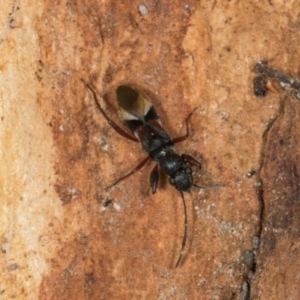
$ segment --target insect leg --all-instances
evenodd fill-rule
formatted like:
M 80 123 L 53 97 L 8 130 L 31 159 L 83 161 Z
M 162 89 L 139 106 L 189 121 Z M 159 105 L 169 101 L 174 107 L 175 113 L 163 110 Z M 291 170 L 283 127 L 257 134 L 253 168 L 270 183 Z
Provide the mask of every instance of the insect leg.
M 184 162 L 188 163 L 189 165 L 194 166 L 201 168 L 201 163 L 196 160 L 191 156 L 187 154 L 182 154 L 181 157 L 183 158 Z
M 189 165 L 194 166 L 201 168 L 201 163 L 196 160 L 191 156 L 187 154 L 182 154 L 181 157 L 183 158 L 184 162 L 188 163 Z M 223 188 L 224 186 L 223 184 L 211 186 L 201 186 L 194 183 L 193 182 L 193 186 L 200 189 L 216 189 Z
M 183 238 L 180 252 L 176 263 L 175 268 L 177 268 L 181 261 L 183 256 L 186 243 L 187 237 L 187 212 L 186 205 L 183 192 L 181 190 L 180 192 L 181 196 L 184 210 L 184 234 Z
M 155 194 L 156 192 L 159 180 L 159 177 L 158 166 L 156 165 L 151 172 L 150 177 L 150 185 L 152 189 L 152 194 Z
M 131 172 L 120 178 L 112 184 L 105 189 L 107 190 L 114 186 L 121 181 L 132 175 L 138 171 L 148 163 L 151 159 L 151 157 L 146 157 L 139 165 L 134 168 Z
M 96 104 L 98 108 L 111 127 L 118 133 L 122 136 L 132 141 L 139 142 L 139 140 L 135 137 L 132 136 L 124 130 L 113 121 L 109 118 L 101 106 L 98 100 L 96 93 L 88 83 L 86 83 L 82 78 L 81 80 L 92 93 Z
M 173 139 L 173 143 L 175 144 L 181 142 L 185 140 L 189 137 L 189 126 L 188 122 L 189 120 L 196 108 L 188 115 L 188 116 L 185 121 L 186 127 L 186 134 L 184 136 L 178 137 Z

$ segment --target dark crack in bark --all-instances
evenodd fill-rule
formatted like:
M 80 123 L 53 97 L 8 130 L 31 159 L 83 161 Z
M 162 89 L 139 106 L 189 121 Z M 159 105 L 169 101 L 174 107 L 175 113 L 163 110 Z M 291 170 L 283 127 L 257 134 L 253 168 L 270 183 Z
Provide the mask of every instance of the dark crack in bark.
M 259 167 L 256 171 L 257 180 L 257 184 L 256 193 L 260 208 L 259 209 L 259 227 L 256 235 L 253 240 L 253 247 L 251 253 L 252 262 L 249 266 L 249 270 L 248 277 L 243 283 L 241 290 L 241 300 L 247 300 L 251 299 L 251 281 L 256 272 L 257 266 L 257 255 L 260 245 L 262 233 L 264 227 L 265 219 L 265 213 L 264 190 L 264 183 L 262 179 L 261 172 L 264 167 L 266 160 L 266 154 L 265 150 L 267 145 L 268 139 L 269 134 L 274 125 L 278 118 L 284 114 L 285 102 L 287 96 L 283 96 L 285 97 L 281 97 L 278 110 L 275 116 L 270 119 L 262 136 L 262 145 L 260 151 Z M 255 65 L 255 70 L 263 74 L 268 75 L 270 73 L 266 74 L 266 69 L 279 73 L 274 70 L 267 67 L 266 64 L 259 63 Z M 261 67 L 264 66 L 263 70 L 257 67 Z

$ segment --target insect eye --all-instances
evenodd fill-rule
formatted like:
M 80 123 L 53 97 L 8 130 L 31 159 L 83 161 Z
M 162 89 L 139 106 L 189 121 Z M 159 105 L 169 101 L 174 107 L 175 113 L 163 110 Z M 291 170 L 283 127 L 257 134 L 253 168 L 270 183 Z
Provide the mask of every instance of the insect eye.
M 191 174 L 192 172 L 191 168 L 189 167 L 188 166 L 185 170 L 187 174 Z
M 175 183 L 175 179 L 171 177 L 169 179 L 169 183 L 172 185 L 176 184 Z

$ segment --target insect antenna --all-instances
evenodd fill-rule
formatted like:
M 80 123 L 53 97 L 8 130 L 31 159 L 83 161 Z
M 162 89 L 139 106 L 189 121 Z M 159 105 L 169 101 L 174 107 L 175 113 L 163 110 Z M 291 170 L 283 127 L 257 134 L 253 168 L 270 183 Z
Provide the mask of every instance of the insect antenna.
M 186 205 L 183 192 L 181 190 L 180 192 L 181 196 L 184 210 L 184 233 L 182 241 L 181 249 L 176 263 L 175 267 L 176 269 L 179 265 L 182 259 L 184 253 L 187 237 L 187 212 Z M 223 185 L 205 186 L 200 186 L 196 184 L 193 183 L 193 186 L 200 189 L 217 189 L 222 188 L 225 186 Z
M 204 190 L 209 189 L 219 189 L 224 187 L 224 186 L 223 184 L 211 186 L 201 186 L 193 183 L 193 186 L 199 189 L 206 189 Z
M 181 190 L 180 192 L 181 196 L 184 210 L 184 233 L 182 241 L 181 249 L 176 263 L 175 268 L 177 268 L 181 261 L 183 256 L 186 243 L 187 237 L 187 212 L 186 205 L 183 192 Z
M 94 89 L 83 79 L 81 79 L 81 80 L 92 93 L 93 95 L 94 100 L 99 110 L 106 120 L 111 127 L 118 133 L 122 136 L 132 141 L 138 142 L 139 140 L 135 137 L 131 135 L 124 130 L 119 126 L 111 119 L 108 116 L 105 112 L 100 103 L 98 100 L 97 95 Z

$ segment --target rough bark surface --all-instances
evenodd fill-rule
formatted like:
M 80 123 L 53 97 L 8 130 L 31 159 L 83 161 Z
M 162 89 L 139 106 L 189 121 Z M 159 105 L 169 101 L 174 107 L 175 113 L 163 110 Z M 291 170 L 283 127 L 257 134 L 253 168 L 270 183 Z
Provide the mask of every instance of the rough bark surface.
M 300 298 L 299 278 L 300 260 L 299 227 L 300 223 L 299 162 L 300 103 L 286 92 L 271 94 L 262 99 L 255 97 L 252 90 L 253 66 L 259 59 L 267 60 L 273 67 L 295 77 L 299 70 L 299 1 L 178 1 L 113 1 L 32 1 L 1 3 L 0 62 L 1 119 L 0 218 L 0 299 L 296 299 Z M 177 153 L 188 153 L 202 162 L 202 170 L 193 169 L 195 182 L 201 185 L 225 184 L 221 190 L 194 190 L 185 196 L 188 208 L 188 241 L 182 265 L 174 269 L 183 234 L 183 211 L 179 193 L 163 177 L 156 195 L 151 195 L 149 184 L 150 165 L 110 190 L 104 190 L 109 184 L 135 167 L 146 156 L 139 144 L 122 139 L 107 123 L 97 109 L 91 94 L 79 79 L 83 79 L 95 87 L 101 104 L 109 116 L 121 125 L 117 112 L 114 91 L 122 83 L 131 83 L 151 93 L 154 105 L 167 132 L 174 138 L 185 133 L 185 117 L 196 107 L 190 126 L 190 138 L 176 147 Z M 251 169 L 257 172 L 250 178 L 246 176 Z

